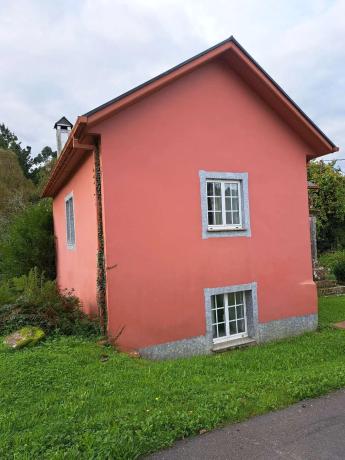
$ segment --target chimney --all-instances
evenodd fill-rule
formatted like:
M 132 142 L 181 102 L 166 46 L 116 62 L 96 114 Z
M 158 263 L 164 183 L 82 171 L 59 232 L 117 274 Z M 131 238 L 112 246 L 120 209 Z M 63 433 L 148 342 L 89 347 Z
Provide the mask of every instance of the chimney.
M 65 144 L 73 126 L 66 117 L 63 116 L 60 120 L 55 123 L 54 128 L 55 130 L 56 128 L 57 149 L 57 156 L 59 156 Z

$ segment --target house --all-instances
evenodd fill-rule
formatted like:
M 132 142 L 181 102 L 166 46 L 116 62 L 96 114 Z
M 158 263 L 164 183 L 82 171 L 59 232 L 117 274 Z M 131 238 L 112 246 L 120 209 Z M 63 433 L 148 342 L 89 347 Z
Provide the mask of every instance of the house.
M 240 45 L 231 37 L 151 80 L 79 117 L 70 133 L 44 191 L 44 196 L 53 198 L 57 261 L 57 280 L 61 288 L 73 288 L 88 313 L 100 313 L 103 325 L 123 350 L 138 350 L 144 357 L 161 358 L 206 353 L 256 341 L 261 342 L 314 330 L 317 324 L 317 295 L 312 273 L 309 226 L 306 161 L 339 150 Z

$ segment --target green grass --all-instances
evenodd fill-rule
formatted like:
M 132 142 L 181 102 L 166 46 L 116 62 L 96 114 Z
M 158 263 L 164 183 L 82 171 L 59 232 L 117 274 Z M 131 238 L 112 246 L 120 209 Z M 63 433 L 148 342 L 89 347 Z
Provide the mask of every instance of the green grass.
M 174 440 L 216 427 L 227 422 L 233 422 L 285 406 L 307 397 L 314 397 L 345 386 L 345 331 L 329 328 L 330 323 L 345 319 L 345 297 L 333 297 L 320 300 L 320 330 L 297 338 L 217 355 L 162 362 L 153 362 L 128 357 L 107 348 L 101 348 L 91 341 L 78 338 L 66 338 L 50 339 L 35 348 L 12 352 L 0 348 L 0 460 L 13 459 L 131 459 L 170 445 Z M 103 353 L 110 358 L 103 362 L 100 358 Z

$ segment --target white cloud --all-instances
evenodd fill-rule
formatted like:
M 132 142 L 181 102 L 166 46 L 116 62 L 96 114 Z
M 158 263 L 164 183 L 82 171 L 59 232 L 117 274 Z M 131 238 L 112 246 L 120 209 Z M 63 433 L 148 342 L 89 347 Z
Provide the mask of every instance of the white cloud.
M 345 91 L 344 63 L 345 59 L 345 0 L 328 1 L 320 0 L 316 1 L 234 0 L 62 0 L 55 2 L 40 0 L 2 0 L 0 6 L 0 42 L 1 46 L 0 75 L 0 119 L 37 153 L 46 143 L 54 146 L 55 138 L 52 126 L 62 114 L 73 120 L 79 115 L 231 35 L 235 36 L 260 64 L 265 68 L 337 144 L 345 145 L 345 109 L 341 98 Z

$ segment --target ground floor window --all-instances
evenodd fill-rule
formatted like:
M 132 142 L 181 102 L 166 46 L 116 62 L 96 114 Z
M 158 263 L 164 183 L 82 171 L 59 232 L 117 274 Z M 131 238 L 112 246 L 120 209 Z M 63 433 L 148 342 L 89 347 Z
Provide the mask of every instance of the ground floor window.
M 247 330 L 246 303 L 245 293 L 242 291 L 234 292 L 215 295 L 211 295 L 212 326 L 213 340 L 216 343 L 226 340 L 246 337 L 248 335 Z

